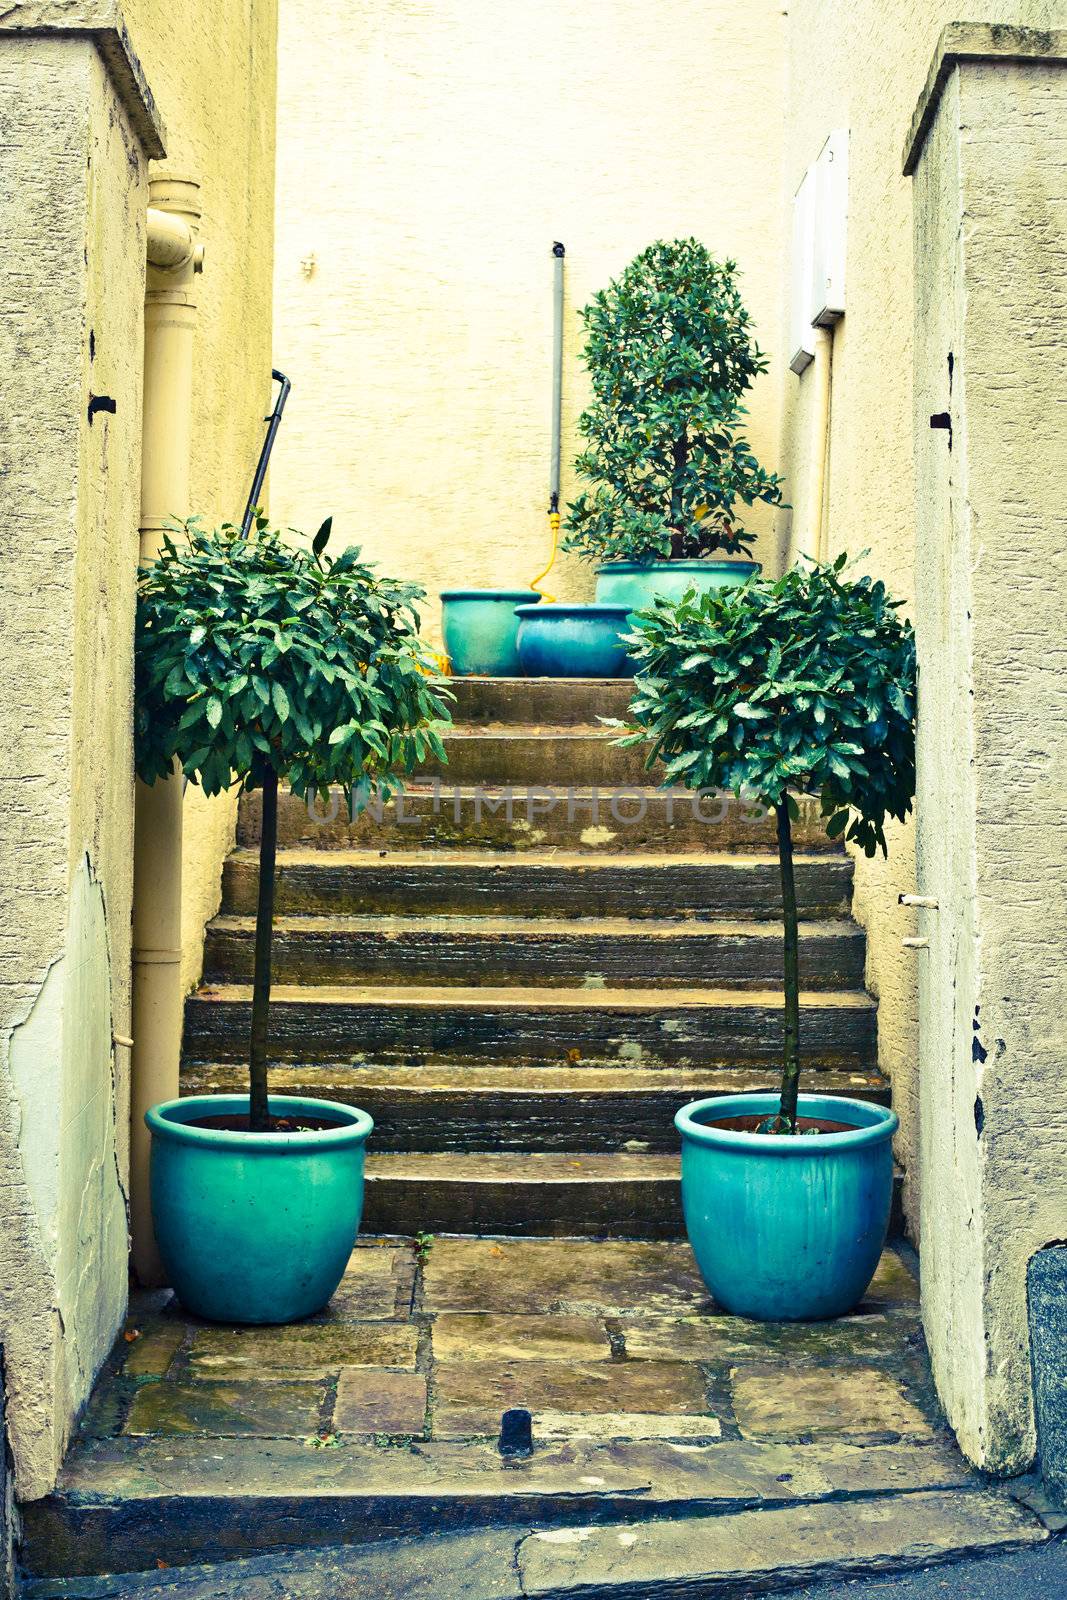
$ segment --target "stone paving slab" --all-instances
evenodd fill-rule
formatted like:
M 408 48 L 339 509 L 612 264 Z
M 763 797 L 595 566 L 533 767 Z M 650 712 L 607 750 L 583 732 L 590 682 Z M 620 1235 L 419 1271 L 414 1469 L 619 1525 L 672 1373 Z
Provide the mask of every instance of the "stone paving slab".
M 185 1383 L 149 1383 L 138 1390 L 124 1431 L 133 1435 L 196 1434 L 220 1439 L 247 1436 L 303 1438 L 318 1431 L 325 1385 L 308 1382 L 274 1383 L 213 1382 Z
M 240 1378 L 274 1382 L 311 1377 L 329 1377 L 348 1367 L 414 1368 L 417 1348 L 417 1329 L 409 1324 L 376 1322 L 362 1323 L 298 1323 L 269 1329 L 204 1327 L 195 1332 L 187 1355 L 191 1378 Z
M 409 1318 L 417 1264 L 411 1249 L 377 1248 L 371 1245 L 358 1247 L 354 1250 L 344 1277 L 329 1305 L 315 1320 L 336 1321 L 378 1319 L 405 1319 Z
M 617 1320 L 628 1358 L 689 1360 L 724 1365 L 779 1356 L 792 1365 L 815 1363 L 841 1364 L 893 1358 L 908 1359 L 922 1349 L 917 1321 L 875 1313 L 866 1316 L 845 1318 L 835 1322 L 761 1324 L 726 1315 L 684 1318 L 626 1317 Z
M 709 1415 L 662 1414 L 611 1411 L 597 1415 L 588 1411 L 572 1412 L 534 1410 L 532 1420 L 535 1446 L 543 1441 L 567 1440 L 610 1442 L 616 1441 L 687 1440 L 709 1441 L 721 1438 L 722 1428 L 719 1418 Z
M 391 1372 L 366 1368 L 346 1368 L 340 1373 L 332 1426 L 337 1434 L 421 1436 L 424 1430 L 427 1401 L 427 1380 L 419 1373 Z
M 502 1240 L 443 1237 L 436 1242 L 425 1269 L 423 1305 L 427 1311 L 478 1311 L 543 1314 L 556 1313 L 601 1316 L 626 1314 L 668 1315 L 692 1313 L 711 1306 L 688 1244 L 661 1242 Z
M 507 1361 L 439 1361 L 435 1367 L 433 1422 L 434 1438 L 451 1438 L 498 1433 L 503 1410 L 520 1405 L 534 1412 L 545 1410 L 598 1417 L 620 1411 L 662 1415 L 704 1415 L 708 1409 L 705 1383 L 699 1368 L 688 1363 L 654 1363 L 556 1362 L 524 1359 Z
M 906 1397 L 899 1382 L 874 1368 L 847 1371 L 791 1369 L 768 1366 L 737 1369 L 732 1382 L 733 1407 L 742 1437 L 786 1440 L 820 1436 L 875 1439 L 888 1435 L 918 1440 L 933 1438 L 933 1429 L 919 1409 Z
M 128 1321 L 123 1337 L 127 1345 L 123 1367 L 126 1374 L 131 1377 L 164 1376 L 183 1343 L 187 1330 L 185 1323 L 176 1319 L 167 1320 L 157 1317 L 143 1321 L 135 1317 Z
M 436 1316 L 432 1329 L 433 1356 L 439 1361 L 476 1361 L 488 1358 L 534 1360 L 609 1360 L 613 1357 L 611 1343 L 603 1322 L 593 1318 L 567 1315 L 547 1316 L 483 1313 L 441 1313 Z

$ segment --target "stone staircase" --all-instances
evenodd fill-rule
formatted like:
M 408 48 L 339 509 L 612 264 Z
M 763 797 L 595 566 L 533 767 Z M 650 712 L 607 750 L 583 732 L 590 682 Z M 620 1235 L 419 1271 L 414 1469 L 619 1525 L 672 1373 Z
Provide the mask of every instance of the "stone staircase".
M 316 816 L 291 795 L 281 797 L 271 1040 L 273 1088 L 359 1104 L 376 1119 L 367 1172 L 366 1229 L 381 1233 L 454 1232 L 671 1238 L 681 1232 L 674 1110 L 699 1095 L 774 1087 L 781 1032 L 780 896 L 772 824 L 734 803 L 657 790 L 637 751 L 618 749 L 597 717 L 624 715 L 630 683 L 459 679 L 447 764 L 421 771 L 402 797 L 351 822 L 343 811 Z M 882 1100 L 889 1093 L 876 1068 L 875 1006 L 863 989 L 864 936 L 850 916 L 851 861 L 826 839 L 813 809 L 796 828 L 798 893 L 801 913 L 802 1032 L 809 1086 Z M 203 986 L 187 1003 L 183 1093 L 244 1088 L 259 838 L 258 796 L 242 804 L 238 847 L 225 865 L 222 913 L 208 927 Z

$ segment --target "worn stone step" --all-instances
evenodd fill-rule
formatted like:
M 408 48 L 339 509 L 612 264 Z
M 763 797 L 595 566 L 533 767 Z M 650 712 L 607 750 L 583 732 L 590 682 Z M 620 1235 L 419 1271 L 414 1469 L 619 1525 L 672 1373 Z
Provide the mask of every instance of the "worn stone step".
M 471 1059 L 548 1065 L 568 1060 L 627 1065 L 734 1066 L 774 1063 L 782 1045 L 782 995 L 772 990 L 712 989 L 675 990 L 384 986 L 375 987 L 277 986 L 273 992 L 270 1026 L 270 1056 L 277 1061 L 374 1059 L 400 1061 Z M 802 995 L 801 1040 L 809 1059 L 826 1068 L 862 1070 L 874 1065 L 876 1008 L 865 993 L 805 991 Z M 251 1004 L 249 987 L 221 984 L 202 988 L 186 1002 L 185 1049 L 188 1060 L 240 1060 L 246 1050 Z
M 452 677 L 446 684 L 453 696 L 452 715 L 455 723 L 464 725 L 505 724 L 530 727 L 547 726 L 560 728 L 578 725 L 595 725 L 599 717 L 625 718 L 634 687 L 632 679 L 527 679 L 472 677 Z
M 368 1153 L 363 1226 L 371 1232 L 413 1235 L 419 1233 L 489 1233 L 519 1236 L 666 1239 L 683 1237 L 678 1155 L 671 1153 L 611 1153 L 582 1151 L 445 1153 L 443 1152 Z
M 873 1519 L 888 1541 L 907 1542 L 912 1559 L 930 1561 L 947 1553 L 945 1540 L 913 1522 L 910 1507 L 934 1491 L 952 1514 L 957 1548 L 1039 1540 L 1041 1528 L 1000 1495 L 987 1496 L 958 1453 L 943 1441 L 870 1447 L 838 1443 L 780 1444 L 732 1438 L 679 1450 L 672 1442 L 541 1443 L 530 1460 L 505 1464 L 492 1444 L 420 1443 L 418 1450 L 384 1450 L 361 1442 L 315 1451 L 302 1439 L 227 1438 L 224 1449 L 206 1450 L 203 1438 L 112 1438 L 81 1446 L 68 1457 L 55 1492 L 22 1508 L 25 1568 L 30 1576 L 46 1580 L 66 1574 L 149 1573 L 157 1583 L 179 1583 L 191 1562 L 220 1561 L 202 1595 L 222 1595 L 236 1556 L 281 1551 L 293 1563 L 324 1546 L 344 1543 L 351 1556 L 375 1554 L 384 1539 L 434 1528 L 433 1547 L 439 1552 L 446 1530 L 499 1527 L 513 1556 L 512 1523 L 544 1529 L 645 1522 L 702 1512 L 730 1531 L 733 1512 L 747 1515 L 746 1527 L 782 1510 L 833 1513 L 836 1533 L 805 1523 L 804 1558 L 818 1567 L 851 1557 L 864 1508 L 877 1495 L 894 1495 L 891 1509 Z M 348 1588 L 333 1570 L 328 1587 L 297 1590 L 321 1600 L 345 1593 L 386 1594 L 379 1575 Z M 468 1552 L 460 1584 L 435 1587 L 442 1600 L 478 1599 Z M 782 1522 L 771 1525 L 767 1573 L 785 1569 Z M 741 1556 L 756 1534 L 734 1528 L 732 1548 Z M 735 1596 L 767 1591 L 759 1573 L 755 1588 L 727 1590 Z M 112 1580 L 96 1594 L 127 1594 Z M 283 1576 L 264 1595 L 288 1593 Z M 586 1541 L 563 1540 L 564 1551 Z
M 703 983 L 719 986 L 763 987 L 781 980 L 783 957 L 781 930 L 772 922 L 529 918 L 514 916 L 310 916 L 276 918 L 273 936 L 273 974 L 278 984 L 412 983 L 500 985 L 519 983 L 593 987 L 659 984 L 674 987 Z M 864 932 L 851 920 L 801 923 L 800 954 L 802 980 L 808 988 L 844 989 L 863 986 L 865 947 Z M 221 915 L 208 926 L 203 972 L 207 982 L 251 982 L 253 966 L 255 918 Z
M 654 785 L 661 780 L 662 768 L 657 765 L 651 771 L 645 766 L 646 747 L 619 747 L 620 731 L 594 723 L 561 727 L 541 726 L 534 730 L 506 724 L 453 724 L 444 737 L 445 759 L 430 758 L 418 769 L 422 777 L 445 777 L 451 784 L 595 785 L 599 786 Z
M 409 783 L 402 794 L 387 802 L 375 799 L 353 819 L 341 792 L 335 789 L 327 802 L 313 798 L 310 804 L 286 791 L 279 798 L 278 838 L 281 848 L 300 846 L 318 849 L 373 848 L 408 851 L 437 847 L 477 847 L 516 851 L 556 848 L 604 855 L 650 851 L 775 851 L 774 820 L 758 806 L 725 795 L 639 786 L 590 788 L 562 783 L 465 786 L 443 779 Z M 827 838 L 817 799 L 800 797 L 800 818 L 794 825 L 794 839 L 799 850 L 841 852 L 840 844 Z M 244 846 L 259 846 L 262 797 L 258 791 L 241 797 L 237 842 Z
M 607 1068 L 569 1066 L 543 1068 L 464 1065 L 430 1062 L 423 1066 L 311 1063 L 273 1067 L 270 1080 L 273 1093 L 305 1095 L 357 1106 L 370 1113 L 376 1123 L 371 1146 L 373 1152 L 586 1150 L 590 1152 L 676 1152 L 680 1141 L 672 1122 L 675 1112 L 688 1101 L 712 1095 L 774 1091 L 778 1086 L 776 1069 L 727 1070 Z M 807 1072 L 803 1085 L 809 1091 L 889 1104 L 890 1085 L 876 1072 Z M 247 1093 L 247 1070 L 243 1062 L 187 1063 L 182 1070 L 182 1093 Z
M 776 919 L 782 911 L 778 858 L 768 855 L 716 854 L 670 854 L 629 857 L 605 857 L 550 850 L 519 854 L 437 849 L 431 852 L 386 855 L 370 850 L 284 850 L 277 855 L 276 914 L 352 915 L 415 912 L 424 915 L 514 913 L 520 908 L 524 916 L 662 918 L 690 915 L 715 920 L 736 917 L 759 920 Z M 806 920 L 834 919 L 849 914 L 853 863 L 844 852 L 796 855 L 795 868 L 799 913 Z M 223 911 L 234 916 L 255 915 L 258 880 L 258 853 L 252 849 L 233 851 L 223 871 Z

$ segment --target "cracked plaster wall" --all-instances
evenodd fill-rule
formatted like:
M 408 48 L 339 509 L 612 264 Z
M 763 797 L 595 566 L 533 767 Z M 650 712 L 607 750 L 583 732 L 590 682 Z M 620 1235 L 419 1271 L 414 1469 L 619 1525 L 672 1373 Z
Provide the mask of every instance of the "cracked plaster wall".
M 0 1034 L 0 1344 L 4 1349 L 9 1431 L 21 1499 L 49 1490 L 72 1424 L 124 1313 L 126 1293 L 125 1177 L 128 1152 L 128 1052 L 111 1038 L 128 1035 L 132 842 L 131 673 L 139 486 L 147 165 L 92 42 L 85 38 L 14 34 L 28 8 L 0 6 L 0 363 L 6 386 L 0 418 L 0 504 L 5 532 L 5 580 L 0 592 Z M 201 178 L 207 253 L 195 347 L 192 504 L 210 519 L 239 516 L 260 443 L 270 387 L 275 6 L 256 0 L 223 18 L 208 0 L 176 9 L 152 0 L 130 0 L 124 19 L 168 128 L 169 166 Z M 221 862 L 232 841 L 233 803 L 187 804 L 184 978 L 196 980 L 204 922 L 217 903 Z M 59 1 L 34 9 L 46 23 L 98 21 L 80 3 Z M 92 395 L 115 402 L 92 410 Z

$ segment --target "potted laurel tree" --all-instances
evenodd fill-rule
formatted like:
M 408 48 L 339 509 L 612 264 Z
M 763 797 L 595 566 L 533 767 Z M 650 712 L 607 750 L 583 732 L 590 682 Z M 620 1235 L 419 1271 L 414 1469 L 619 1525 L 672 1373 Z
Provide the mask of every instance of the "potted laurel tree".
M 783 1070 L 780 1092 L 720 1096 L 687 1104 L 674 1119 L 682 1137 L 683 1203 L 689 1239 L 710 1292 L 728 1311 L 763 1319 L 814 1319 L 844 1314 L 859 1301 L 873 1276 L 886 1235 L 892 1195 L 892 1140 L 898 1118 L 885 1107 L 848 1098 L 800 1094 L 800 960 L 792 826 L 798 815 L 795 794 L 818 794 L 828 835 L 846 838 L 869 854 L 886 850 L 885 817 L 906 818 L 914 795 L 915 650 L 912 630 L 880 582 L 847 575 L 843 555 L 830 566 L 803 562 L 781 579 L 655 605 L 638 619 L 638 685 L 630 710 L 637 727 L 622 743 L 652 742 L 649 760 L 664 759 L 666 782 L 721 789 L 774 810 L 780 868 L 784 942 Z
M 236 785 L 263 793 L 249 1051 L 249 1094 L 192 1096 L 150 1108 L 152 1215 L 162 1260 L 185 1308 L 211 1319 L 259 1323 L 288 1321 L 313 1313 L 330 1299 L 345 1268 L 362 1216 L 364 1146 L 373 1122 L 355 1107 L 299 1096 L 268 1096 L 267 1063 L 278 795 L 282 779 L 301 797 L 376 785 L 387 793 L 426 754 L 444 755 L 438 729 L 447 714 L 418 637 L 415 605 L 423 591 L 376 574 L 352 547 L 332 561 L 325 553 L 331 522 L 323 523 L 310 548 L 288 542 L 259 515 L 247 540 L 231 525 L 206 533 L 195 520 L 140 575 L 136 635 L 136 765 L 143 782 L 176 782 L 175 763 L 210 796 Z
M 645 606 L 657 596 L 678 599 L 689 589 L 710 590 L 746 581 L 760 570 L 748 557 L 754 537 L 738 522 L 737 505 L 781 504 L 780 480 L 760 466 L 740 430 L 746 413 L 741 400 L 768 362 L 753 339 L 751 318 L 739 294 L 736 262 L 716 260 L 700 242 L 692 238 L 651 244 L 581 312 L 587 338 L 583 353 L 592 385 L 593 399 L 578 423 L 586 442 L 574 468 L 595 486 L 568 506 L 564 547 L 597 561 L 596 601 Z

